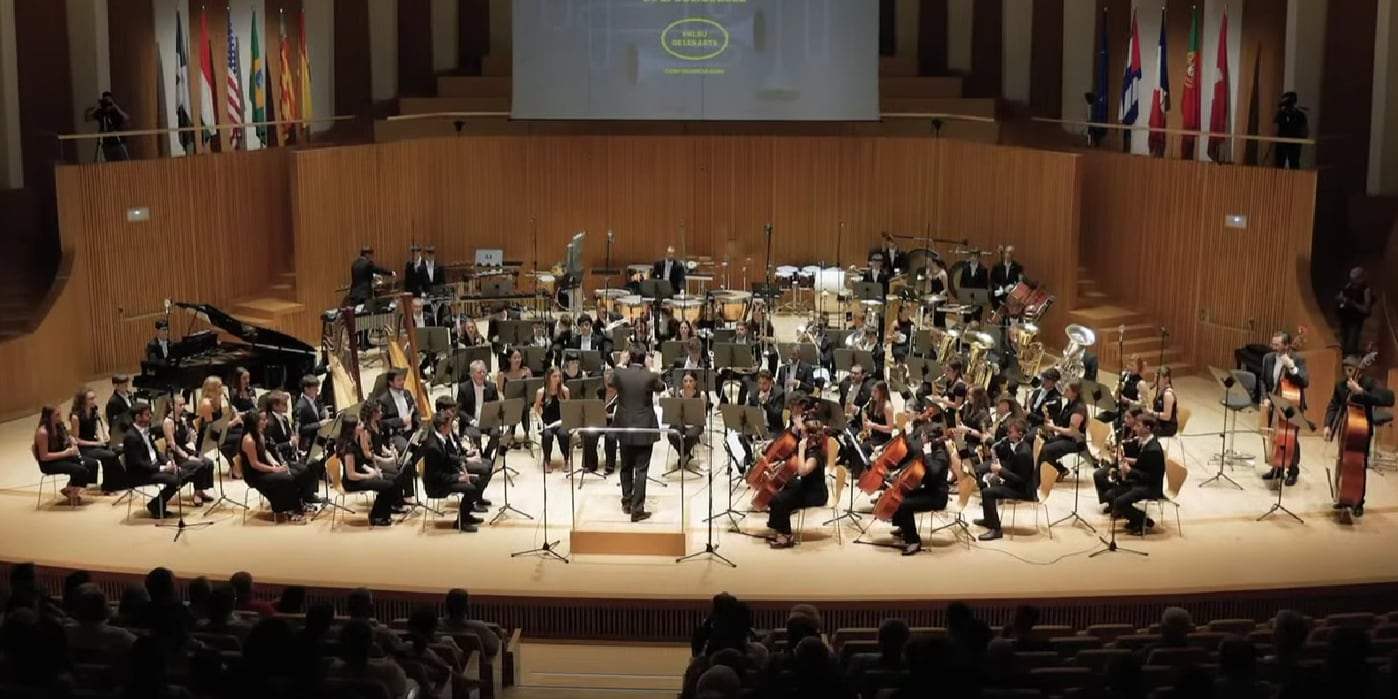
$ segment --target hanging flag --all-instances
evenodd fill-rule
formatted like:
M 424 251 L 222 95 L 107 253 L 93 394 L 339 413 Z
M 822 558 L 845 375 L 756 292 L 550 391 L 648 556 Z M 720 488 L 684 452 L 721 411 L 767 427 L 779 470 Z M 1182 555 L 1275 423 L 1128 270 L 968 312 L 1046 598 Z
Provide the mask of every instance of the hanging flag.
M 207 28 L 207 13 L 201 10 L 201 33 L 200 37 L 201 49 L 201 105 L 200 122 L 203 129 L 203 142 L 209 144 L 216 140 L 217 134 L 216 127 L 218 123 L 217 116 L 214 105 L 215 100 L 212 55 L 211 46 Z
M 1136 12 L 1133 8 L 1131 20 L 1131 29 L 1122 86 L 1122 98 L 1120 108 L 1120 122 L 1125 125 L 1135 125 L 1139 116 L 1139 95 L 1142 76 L 1142 65 Z M 1123 151 L 1129 152 L 1132 139 L 1132 132 L 1126 129 L 1123 133 Z
M 280 121 L 295 121 L 297 117 L 295 90 L 291 71 L 290 50 L 290 44 L 286 31 L 284 14 L 279 18 L 280 36 L 280 65 L 279 69 L 280 85 Z M 283 145 L 294 142 L 296 128 L 294 124 L 286 124 L 281 129 L 283 136 Z
M 1150 131 L 1148 141 L 1150 152 L 1156 156 L 1163 156 L 1166 142 L 1166 134 L 1155 129 L 1166 129 L 1166 117 L 1170 109 L 1170 94 L 1168 70 L 1168 58 L 1166 34 L 1166 15 L 1164 5 L 1161 12 L 1160 30 L 1157 49 L 1156 82 L 1153 93 L 1150 120 Z
M 1217 162 L 1223 159 L 1222 148 L 1229 129 L 1229 79 L 1227 37 L 1228 29 L 1228 18 L 1226 9 L 1222 16 L 1214 76 L 1214 87 L 1209 128 L 1210 134 L 1207 149 L 1210 159 Z
M 1191 30 L 1186 59 L 1186 69 L 1184 91 L 1182 103 L 1182 128 L 1187 131 L 1196 131 L 1200 130 L 1201 109 L 1198 76 L 1200 46 L 1199 41 L 1197 8 L 1191 8 Z M 1187 134 L 1182 137 L 1181 146 L 1181 157 L 1187 160 L 1193 160 L 1196 156 L 1196 136 Z
M 313 118 L 312 77 L 311 66 L 306 41 L 306 18 L 304 10 L 301 14 L 299 45 L 300 61 L 300 71 L 299 76 L 300 96 L 301 118 L 308 122 Z M 309 122 L 306 126 L 307 134 L 310 129 Z
M 266 75 L 260 49 L 260 32 L 255 7 L 252 14 L 251 37 L 251 59 L 249 79 L 249 93 L 251 101 L 251 122 L 258 124 L 255 128 L 255 135 L 263 148 L 271 145 L 267 128 L 262 122 L 267 121 L 266 97 Z
M 187 130 L 193 128 L 193 122 L 191 116 L 190 88 L 188 74 L 188 57 L 180 13 L 177 10 L 176 41 L 177 62 L 176 81 L 176 105 L 177 127 L 182 130 L 178 132 L 178 140 L 185 154 L 194 152 L 195 137 L 193 131 Z
M 1101 124 L 1107 123 L 1109 116 L 1108 103 L 1109 81 L 1109 64 L 1107 11 L 1104 6 L 1102 19 L 1101 38 L 1097 63 L 1097 73 L 1089 120 L 1094 123 Z M 1107 131 L 1102 126 L 1090 127 L 1088 133 L 1091 144 L 1095 146 L 1099 143 Z
M 228 44 L 227 107 L 227 113 L 229 124 L 236 127 L 241 127 L 244 121 L 244 101 L 241 86 L 241 72 L 238 40 L 234 34 L 230 11 L 227 40 Z M 245 150 L 245 133 L 243 128 L 236 128 L 231 131 L 231 143 L 234 150 Z

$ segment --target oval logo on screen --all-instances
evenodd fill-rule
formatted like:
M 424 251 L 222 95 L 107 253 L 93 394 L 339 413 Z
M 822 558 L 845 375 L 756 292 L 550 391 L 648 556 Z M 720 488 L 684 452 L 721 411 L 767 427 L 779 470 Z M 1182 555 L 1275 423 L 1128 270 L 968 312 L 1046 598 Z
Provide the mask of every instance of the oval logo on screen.
M 707 18 L 684 18 L 671 23 L 664 29 L 661 40 L 663 49 L 670 55 L 678 59 L 689 61 L 702 61 L 714 58 L 722 54 L 729 47 L 729 31 L 720 22 Z

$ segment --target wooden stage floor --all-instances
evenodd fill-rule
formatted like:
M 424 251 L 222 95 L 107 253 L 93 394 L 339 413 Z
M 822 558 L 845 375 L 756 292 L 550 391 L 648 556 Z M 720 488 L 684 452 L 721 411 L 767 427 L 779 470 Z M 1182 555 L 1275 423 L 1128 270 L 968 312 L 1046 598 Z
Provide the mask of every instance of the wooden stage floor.
M 36 417 L 0 424 L 0 513 L 4 520 L 0 559 L 123 573 L 166 565 L 182 576 L 205 575 L 221 579 L 243 568 L 270 582 L 436 593 L 453 586 L 467 586 L 477 595 L 565 598 L 699 599 L 724 589 L 754 600 L 883 600 L 1061 598 L 1275 589 L 1398 581 L 1393 535 L 1398 516 L 1398 475 L 1369 475 L 1368 514 L 1355 525 L 1340 524 L 1331 511 L 1325 467 L 1334 450 L 1316 437 L 1303 437 L 1303 474 L 1298 486 L 1286 489 L 1284 503 L 1306 521 L 1303 525 L 1282 514 L 1256 521 L 1277 498 L 1251 468 L 1231 471 L 1242 490 L 1224 484 L 1198 485 L 1216 469 L 1205 464 L 1220 445 L 1217 435 L 1185 438 L 1189 476 L 1180 498 L 1183 535 L 1169 510 L 1145 539 L 1122 536 L 1122 544 L 1150 553 L 1149 558 L 1120 553 L 1089 558 L 1101 546 L 1096 534 L 1066 523 L 1053 528 L 1053 538 L 1028 526 L 1032 513 L 1021 507 L 1016 536 L 968 548 L 944 531 L 918 557 L 901 557 L 896 550 L 852 544 L 857 531 L 847 525 L 838 540 L 828 525 L 829 508 L 808 511 L 805 543 L 793 550 L 770 550 L 763 540 L 715 530 L 720 552 L 738 564 L 735 569 L 704 560 L 677 564 L 669 557 L 576 555 L 570 563 L 509 554 L 562 538 L 566 555 L 570 514 L 569 482 L 560 471 L 546 476 L 526 451 L 510 451 L 506 462 L 520 473 L 510 490 L 510 502 L 536 519 L 512 518 L 473 534 L 459 534 L 446 525 L 421 533 L 416 519 L 387 529 L 367 530 L 361 518 L 332 530 L 327 516 L 307 525 L 274 524 L 256 516 L 246 522 L 231 508 L 189 520 L 215 523 L 171 543 L 172 531 L 158 528 L 138 508 L 131 522 L 122 522 L 126 509 L 99 495 L 77 509 L 55 504 L 50 493 L 36 511 L 38 472 L 28 451 Z M 617 477 L 604 482 L 591 479 L 575 495 L 579 515 L 604 528 L 629 528 L 617 512 Z M 1189 433 L 1221 429 L 1223 416 L 1210 381 L 1192 377 L 1179 380 L 1179 395 L 1195 411 Z M 688 551 L 703 550 L 708 496 L 702 477 L 690 476 L 684 486 Z M 657 521 L 634 526 L 679 529 L 682 491 L 677 474 L 650 490 Z M 1100 532 L 1108 525 L 1092 498 L 1090 476 L 1085 472 L 1080 510 Z M 1054 520 L 1072 510 L 1072 480 L 1058 486 L 1048 504 Z M 1239 449 L 1261 454 L 1261 440 L 1251 435 L 1239 437 Z M 499 476 L 487 492 L 497 507 L 505 501 Z M 743 528 L 760 533 L 764 515 L 748 515 Z M 548 494 L 549 530 L 539 520 L 545 487 Z M 229 493 L 240 501 L 245 485 L 230 480 Z M 870 531 L 876 538 L 886 536 L 887 524 L 877 523 Z M 658 448 L 652 475 L 664 470 Z M 1245 412 L 1243 423 L 1255 424 L 1256 414 Z M 699 462 L 708 463 L 708 452 L 701 446 Z

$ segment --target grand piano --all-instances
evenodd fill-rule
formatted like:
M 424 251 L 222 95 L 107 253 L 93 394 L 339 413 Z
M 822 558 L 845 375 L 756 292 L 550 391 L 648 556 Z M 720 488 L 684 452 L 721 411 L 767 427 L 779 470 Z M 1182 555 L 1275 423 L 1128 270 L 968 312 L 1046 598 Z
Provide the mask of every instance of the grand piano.
M 211 305 L 175 302 L 171 306 L 183 309 L 193 316 L 243 342 L 222 342 L 214 330 L 205 330 L 189 333 L 171 345 L 168 361 L 141 361 L 141 374 L 133 378 L 134 387 L 153 393 L 160 393 L 197 388 L 209 375 L 218 375 L 228 383 L 236 366 L 246 368 L 254 385 L 267 389 L 282 388 L 296 395 L 302 375 L 317 373 L 318 351 L 310 345 L 283 333 L 244 322 Z

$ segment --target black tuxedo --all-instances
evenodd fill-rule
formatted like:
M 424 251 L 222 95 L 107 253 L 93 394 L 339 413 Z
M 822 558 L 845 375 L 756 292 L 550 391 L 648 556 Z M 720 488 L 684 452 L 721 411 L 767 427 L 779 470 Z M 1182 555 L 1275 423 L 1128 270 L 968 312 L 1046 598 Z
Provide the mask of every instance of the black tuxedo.
M 169 359 L 170 349 L 173 343 L 167 340 L 163 345 L 157 337 L 148 342 L 145 352 L 146 360 L 152 363 L 163 364 L 167 363 Z
M 664 279 L 670 282 L 674 294 L 682 294 L 685 290 L 686 269 L 683 262 L 676 259 L 669 260 L 670 266 L 669 275 L 665 276 L 665 268 L 667 261 L 662 259 L 656 262 L 653 266 L 651 278 L 657 280 Z
M 375 264 L 368 258 L 361 256 L 352 263 L 350 273 L 351 278 L 348 299 L 351 304 L 360 304 L 366 302 L 373 297 L 373 274 L 388 275 L 392 274 L 391 270 L 380 267 Z
M 133 427 L 127 431 L 123 439 L 123 456 L 130 484 L 136 486 L 149 484 L 162 486 L 159 495 L 148 504 L 147 508 L 154 517 L 163 517 L 168 501 L 175 496 L 182 485 L 193 477 L 200 468 L 209 468 L 210 464 L 205 460 L 191 460 L 173 472 L 162 471 L 167 461 L 155 448 L 155 435 L 149 432 L 145 434 Z
M 968 262 L 961 270 L 958 279 L 958 287 L 963 289 L 972 288 L 987 289 L 990 285 L 989 272 L 985 266 L 977 264 L 973 269 Z
M 602 362 L 605 366 L 615 366 L 612 356 L 612 349 L 611 344 L 606 337 L 601 334 L 594 328 L 589 340 L 590 349 L 600 353 Z M 583 351 L 583 337 L 580 333 L 571 335 L 565 348 Z M 561 355 L 558 362 L 562 363 Z
M 886 298 L 889 292 L 891 273 L 886 265 L 885 267 L 876 270 L 872 267 L 869 268 L 868 274 L 864 275 L 863 282 L 878 283 L 881 288 L 882 298 Z
M 462 457 L 453 446 L 440 433 L 433 431 L 422 443 L 422 453 L 424 468 L 422 476 L 425 492 L 429 497 L 444 498 L 453 493 L 461 493 L 463 498 L 463 512 L 469 512 L 472 504 L 478 499 L 479 491 L 475 484 L 461 480 L 461 476 L 468 473 L 464 465 Z
M 815 391 L 816 385 L 814 373 L 814 366 L 801 362 L 784 364 L 777 372 L 776 382 L 784 391 L 788 386 L 789 380 L 794 380 L 798 391 L 809 394 Z
M 870 397 L 874 381 L 866 377 L 861 383 L 854 399 L 855 404 L 861 407 L 867 403 Z M 848 401 L 848 395 L 852 385 L 851 379 L 847 377 L 839 383 L 839 401 L 842 406 L 846 405 Z
M 1134 465 L 1121 483 L 1110 494 L 1113 510 L 1116 517 L 1127 521 L 1129 528 L 1138 529 L 1143 525 L 1147 515 L 1133 504 L 1148 499 L 1157 499 L 1163 497 L 1166 460 L 1162 446 L 1157 438 L 1152 435 L 1142 444 Z
M 1050 415 L 1056 415 L 1062 410 L 1063 397 L 1057 388 L 1047 389 L 1040 387 L 1032 392 L 1028 397 L 1025 407 L 1025 417 L 1031 428 L 1031 433 L 1027 439 L 1031 440 L 1035 435 L 1034 431 L 1045 423 L 1045 418 L 1042 411 L 1046 406 Z
M 991 299 L 994 306 L 998 308 L 1009 292 L 1004 288 L 1018 283 L 1023 280 L 1023 267 L 1016 261 L 1012 261 L 1008 266 L 1002 262 L 993 267 L 990 274 L 990 284 L 993 291 Z
M 388 432 L 396 433 L 416 431 L 421 424 L 413 394 L 405 388 L 403 392 L 407 409 L 407 415 L 400 415 L 391 389 L 384 392 L 378 398 L 382 413 L 382 423 Z
M 421 258 L 410 258 L 405 264 L 402 280 L 403 290 L 417 297 L 422 296 L 423 286 L 420 275 L 422 260 Z
M 983 517 L 987 528 L 993 530 L 1001 529 L 997 505 L 1000 500 L 1007 499 L 1037 501 L 1037 480 L 1033 454 L 1032 442 L 1026 437 L 1017 444 L 1004 443 L 995 451 L 1001 465 L 998 483 L 986 487 L 981 490 Z
M 645 428 L 658 428 L 659 424 L 653 407 L 655 395 L 666 389 L 660 376 L 642 367 L 630 366 L 615 370 L 612 383 L 616 392 L 616 410 L 613 422 L 614 427 Z M 622 498 L 633 513 L 645 510 L 645 496 L 647 481 L 647 472 L 654 444 L 659 438 L 659 434 L 619 434 L 617 440 L 620 447 Z
M 135 404 L 135 394 L 129 394 L 125 400 L 118 393 L 113 393 L 106 404 L 104 412 L 107 423 L 111 429 L 124 431 L 130 428 L 132 424 L 131 411 Z
M 471 439 L 479 445 L 483 435 L 476 418 L 477 404 L 473 382 L 469 379 L 458 385 L 457 399 L 458 405 L 458 436 L 463 436 Z M 482 395 L 483 403 L 498 402 L 501 397 L 494 383 L 488 380 L 482 385 Z M 489 462 L 496 450 L 500 439 L 498 432 L 491 432 L 482 450 L 483 457 Z
M 321 412 L 320 406 L 303 394 L 298 397 L 295 407 L 297 427 L 301 446 L 307 450 L 316 442 L 320 428 Z
M 295 452 L 291 445 L 292 437 L 294 433 L 290 421 L 290 415 L 281 415 L 274 412 L 269 413 L 265 437 L 268 444 L 276 449 L 278 457 L 285 463 L 294 460 Z
M 761 390 L 750 390 L 747 397 L 747 405 L 761 408 L 763 413 L 767 431 L 774 437 L 785 429 L 783 414 L 786 396 L 783 388 L 774 384 L 764 407 L 761 402 Z

